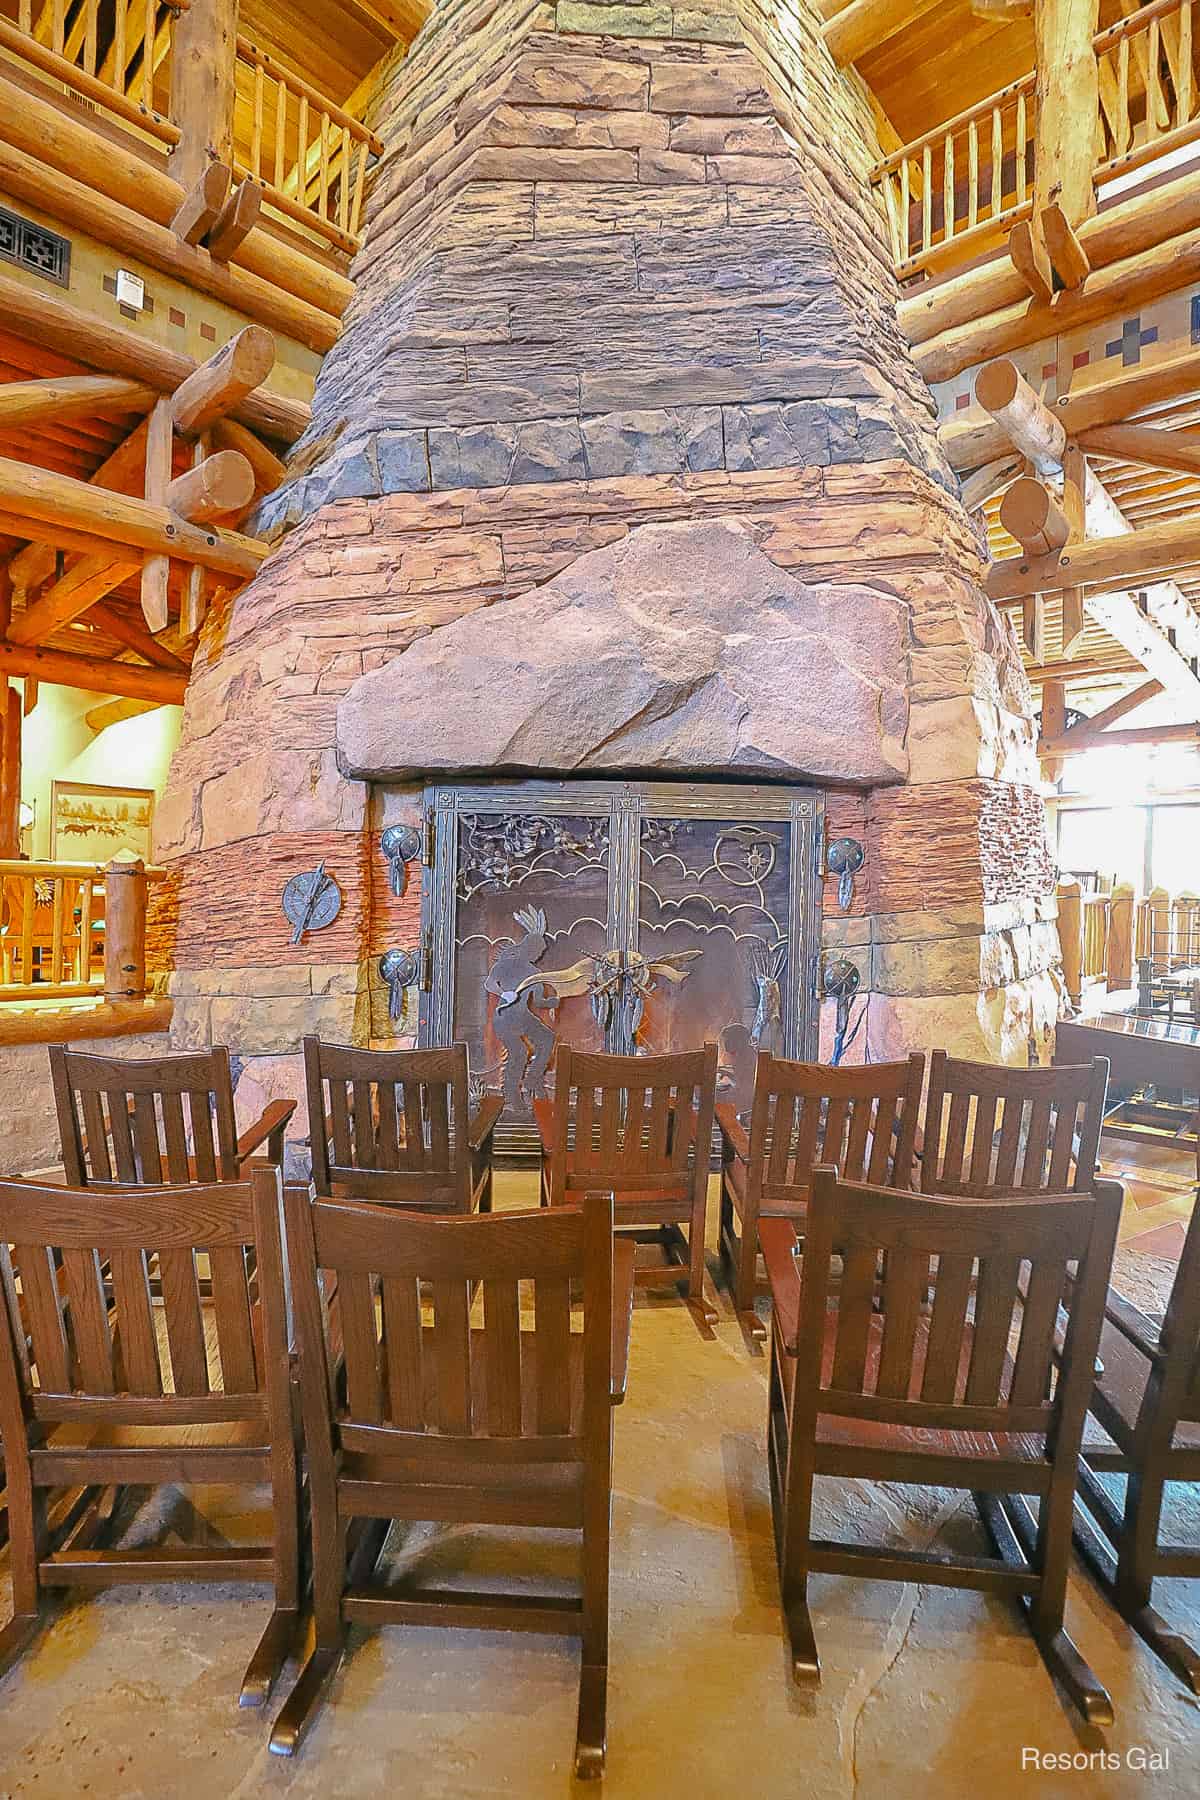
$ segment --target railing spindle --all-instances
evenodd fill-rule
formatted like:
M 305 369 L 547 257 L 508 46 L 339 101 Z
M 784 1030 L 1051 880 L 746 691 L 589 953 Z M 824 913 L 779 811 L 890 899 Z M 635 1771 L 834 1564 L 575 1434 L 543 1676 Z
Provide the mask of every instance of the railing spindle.
M 83 52 L 85 73 L 96 74 L 97 48 L 97 26 L 98 0 L 85 0 L 85 23 Z
M 320 116 L 319 139 L 318 189 L 319 203 L 318 211 L 321 218 L 327 219 L 329 215 L 329 129 L 330 121 L 328 115 L 322 112 Z
M 1003 121 L 1002 108 L 997 105 L 992 108 L 992 163 L 991 214 L 993 219 L 997 218 L 1002 210 L 1003 202 Z
M 63 55 L 65 46 L 65 15 L 66 11 L 65 0 L 53 0 L 51 46 L 57 54 Z
M 255 65 L 254 80 L 252 133 L 250 157 L 251 172 L 257 180 L 261 175 L 264 108 L 264 87 L 265 79 L 263 65 L 260 63 Z
M 145 0 L 144 9 L 142 55 L 142 103 L 149 110 L 153 110 L 154 54 L 154 47 L 157 0 Z
M 92 877 L 86 877 L 80 886 L 80 931 L 77 978 L 81 983 L 89 980 L 92 948 L 93 886 Z
M 932 148 L 930 144 L 926 144 L 923 149 L 922 232 L 922 253 L 928 253 L 932 243 Z
M 32 0 L 20 0 L 18 19 L 19 26 L 22 32 L 32 35 Z
M 1162 90 L 1160 68 L 1160 28 L 1158 18 L 1153 18 L 1150 23 L 1148 37 L 1147 70 L 1146 78 L 1147 86 L 1146 123 L 1148 139 L 1158 135 L 1170 125 L 1169 113 Z
M 911 198 L 910 187 L 911 174 L 909 161 L 906 157 L 901 164 L 900 173 L 900 216 L 901 260 L 906 261 L 909 255 Z
M 948 132 L 943 139 L 943 242 L 947 243 L 955 236 L 954 132 Z
M 299 117 L 297 151 L 297 178 L 296 197 L 302 206 L 307 205 L 308 183 L 307 171 L 308 159 L 308 124 L 309 104 L 307 94 L 302 92 L 299 101 Z
M 62 968 L 65 906 L 67 884 L 63 877 L 55 877 L 53 883 L 50 973 L 49 979 L 53 984 L 62 981 Z
M 288 91 L 286 85 L 277 79 L 276 84 L 274 183 L 276 188 L 282 190 L 284 186 L 287 125 L 287 113 Z
M 1026 97 L 1023 91 L 1018 95 L 1016 115 L 1016 144 L 1015 167 L 1016 197 L 1018 205 L 1024 205 L 1028 192 L 1027 155 L 1028 131 Z
M 977 121 L 972 117 L 968 129 L 968 229 L 973 228 L 978 222 L 979 153 L 978 130 Z
M 1179 73 L 1177 85 L 1177 122 L 1181 127 L 1191 120 L 1195 91 L 1193 57 L 1192 0 L 1182 0 L 1179 22 Z
M 115 0 L 113 51 L 113 87 L 123 95 L 127 92 L 127 56 L 126 45 L 128 0 Z
M 342 126 L 341 131 L 341 141 L 339 165 L 338 219 L 340 229 L 345 233 L 348 229 L 351 171 L 351 134 L 347 126 Z
M 353 236 L 358 234 L 363 197 L 368 147 L 366 140 L 360 140 L 358 148 L 358 153 L 354 195 L 351 216 L 350 231 Z

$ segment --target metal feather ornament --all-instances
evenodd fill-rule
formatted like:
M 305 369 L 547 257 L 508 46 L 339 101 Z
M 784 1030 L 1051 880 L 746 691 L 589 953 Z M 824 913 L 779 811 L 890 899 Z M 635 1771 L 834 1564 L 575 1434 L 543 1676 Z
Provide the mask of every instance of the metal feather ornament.
M 293 876 L 282 891 L 282 911 L 293 929 L 291 943 L 296 946 L 308 932 L 320 930 L 333 923 L 340 914 L 343 896 L 335 878 L 327 872 L 323 860 L 316 868 Z

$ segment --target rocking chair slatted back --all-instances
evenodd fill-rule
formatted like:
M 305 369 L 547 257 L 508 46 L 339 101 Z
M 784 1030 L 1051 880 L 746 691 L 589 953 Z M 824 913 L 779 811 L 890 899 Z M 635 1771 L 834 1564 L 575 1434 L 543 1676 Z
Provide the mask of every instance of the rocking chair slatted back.
M 878 1186 L 910 1187 L 924 1067 L 923 1055 L 915 1053 L 902 1061 L 845 1068 L 791 1061 L 763 1052 L 758 1058 L 750 1132 L 750 1167 L 762 1169 L 760 1192 L 764 1210 L 780 1203 L 795 1206 L 803 1200 L 817 1164 L 836 1166 L 845 1180 L 867 1181 Z
M 796 1416 L 827 1414 L 934 1432 L 1025 1433 L 1052 1440 L 1061 1430 L 1078 1445 L 1091 1385 L 1092 1358 L 1104 1306 L 1122 1199 L 1120 1185 L 1101 1182 L 1089 1193 L 1007 1200 L 938 1199 L 842 1182 L 824 1168 L 814 1178 L 804 1245 L 797 1340 Z M 1072 1292 L 1072 1312 L 1060 1359 L 1055 1359 L 1059 1302 Z M 831 1266 L 835 1253 L 843 1258 L 840 1279 Z
M 701 1179 L 706 1182 L 711 1144 L 717 1061 L 715 1044 L 695 1052 L 661 1056 L 616 1056 L 584 1054 L 560 1043 L 555 1059 L 555 1098 L 548 1172 L 551 1203 L 561 1202 L 569 1193 L 608 1187 L 620 1195 L 690 1196 Z
M 1089 1190 L 1094 1180 L 1108 1084 L 1109 1061 L 1101 1056 L 1084 1066 L 1020 1069 L 953 1059 L 940 1050 L 932 1053 L 925 1129 L 921 1186 L 926 1193 L 982 1197 Z
M 152 1207 L 139 1191 L 0 1186 L 0 1253 L 5 1291 L 18 1307 L 24 1330 L 15 1340 L 23 1393 L 30 1416 L 39 1421 L 103 1418 L 106 1423 L 197 1423 L 267 1416 L 265 1358 L 270 1343 L 287 1362 L 278 1220 L 269 1179 L 257 1209 L 249 1183 L 156 1190 Z M 206 1264 L 212 1295 L 202 1305 L 199 1260 Z
M 64 1166 L 68 1182 L 77 1187 L 124 1185 L 158 1186 L 237 1181 L 240 1169 L 229 1054 L 219 1045 L 206 1052 L 140 1060 L 90 1055 L 52 1044 L 49 1053 Z
M 330 1044 L 308 1036 L 303 1043 L 313 1161 L 313 1180 L 318 1194 L 384 1202 L 442 1212 L 469 1211 L 473 1200 L 466 1045 L 428 1050 L 374 1051 Z

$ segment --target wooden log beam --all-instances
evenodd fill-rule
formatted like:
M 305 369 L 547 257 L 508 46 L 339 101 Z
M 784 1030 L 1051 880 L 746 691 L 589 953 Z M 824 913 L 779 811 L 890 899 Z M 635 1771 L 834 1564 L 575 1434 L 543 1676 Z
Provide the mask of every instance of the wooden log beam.
M 173 428 L 185 436 L 195 436 L 217 419 L 232 411 L 236 405 L 265 381 L 275 361 L 275 340 L 262 326 L 248 325 L 240 331 L 183 382 L 173 395 L 171 405 Z
M 20 831 L 19 818 L 21 775 L 21 748 L 23 709 L 21 692 L 10 686 L 6 675 L 0 683 L 0 857 L 16 858 L 20 851 Z
M 215 422 L 213 429 L 214 441 L 222 447 L 235 450 L 247 458 L 254 471 L 257 495 L 261 496 L 269 493 L 281 485 L 286 478 L 286 466 L 256 435 L 232 418 L 223 418 Z
M 838 67 L 843 68 L 859 59 L 863 54 L 881 44 L 932 9 L 938 0 L 852 0 L 849 4 L 827 21 L 822 28 L 825 42 Z
M 201 242 L 218 219 L 229 195 L 233 172 L 227 163 L 210 162 L 203 169 L 170 222 L 171 228 L 184 242 L 195 245 Z
M 97 705 L 84 714 L 84 720 L 90 730 L 97 735 L 110 726 L 158 709 L 159 703 L 127 698 L 114 698 Z
M 1092 588 L 1121 587 L 1200 562 L 1200 516 L 1195 515 L 1148 524 L 1122 537 L 1094 539 L 1054 555 L 1035 558 L 1016 557 L 994 563 L 988 573 L 987 590 L 993 600 L 1015 599 L 1037 592 L 1053 592 L 1075 585 Z
M 259 218 L 263 204 L 264 190 L 259 182 L 246 177 L 232 191 L 208 234 L 207 249 L 218 263 L 228 263 L 253 229 Z
M 46 648 L 0 643 L 0 677 L 7 675 L 33 676 L 39 680 L 79 689 L 171 704 L 182 704 L 187 682 L 187 674 L 117 661 L 109 661 Z
M 1111 703 L 1098 712 L 1068 728 L 1063 720 L 1055 722 L 1048 717 L 1043 701 L 1043 735 L 1058 741 L 1059 747 L 1067 741 L 1078 747 L 1088 747 L 1105 740 L 1103 736 L 1106 729 L 1164 691 L 1162 683 L 1152 678 Z
M 200 365 L 186 355 L 157 344 L 142 332 L 138 332 L 74 306 L 53 292 L 34 290 L 0 270 L 0 312 L 6 328 L 19 336 L 88 366 L 143 381 L 160 392 L 174 392 Z M 247 427 L 290 443 L 300 436 L 311 420 L 311 409 L 302 401 L 256 389 L 235 407 L 233 416 Z
M 131 614 L 105 599 L 96 602 L 88 610 L 86 617 L 104 633 L 138 654 L 150 665 L 186 673 L 190 667 L 188 661 L 174 652 L 148 632 Z
M 36 155 L 0 140 L 0 190 L 50 214 L 57 221 L 81 231 L 267 325 L 318 352 L 328 351 L 337 340 L 341 330 L 336 319 L 249 271 L 218 262 L 206 249 L 183 242 L 167 225 L 160 225 L 66 173 L 50 167 Z
M 29 532 L 56 542 L 62 533 L 71 548 L 80 536 L 104 539 L 133 549 L 171 556 L 247 580 L 252 577 L 268 554 L 270 545 L 217 527 L 194 526 L 177 518 L 166 508 L 0 456 L 0 512 L 21 517 L 44 529 Z
M 167 627 L 167 579 L 169 559 L 166 553 L 148 558 L 103 552 L 82 558 L 9 625 L 10 641 L 26 644 L 39 644 L 61 627 L 88 612 L 140 568 L 142 579 L 142 604 L 150 634 Z M 254 478 L 249 462 L 236 451 L 222 451 L 171 481 L 162 484 L 162 503 L 171 515 L 198 524 L 243 508 L 253 498 Z M 163 464 L 164 446 L 153 444 L 153 432 L 147 449 L 152 449 L 158 463 Z M 167 435 L 164 450 L 169 457 L 170 441 Z
M 154 401 L 157 391 L 146 384 L 122 377 L 88 376 L 71 376 L 0 384 L 0 430 L 32 425 L 36 426 L 71 418 L 147 411 Z
M 1077 233 L 1089 259 L 1093 282 L 1098 271 L 1147 251 L 1157 252 L 1164 264 L 1173 260 L 1172 242 L 1200 229 L 1200 184 L 1191 170 L 1162 185 L 1117 202 L 1084 221 Z M 1007 258 L 1001 257 L 900 299 L 896 313 L 902 332 L 912 346 L 922 346 L 962 326 L 980 327 L 1008 307 L 1028 309 L 1028 295 L 1022 279 Z M 983 359 L 975 356 L 960 364 L 960 368 Z M 996 354 L 1015 345 L 998 345 Z M 943 378 L 926 372 L 928 380 Z
M 49 174 L 55 171 L 77 178 L 99 197 L 118 202 L 136 215 L 169 228 L 190 188 L 122 143 L 100 136 L 83 118 L 77 120 L 0 74 L 0 138 L 44 164 Z M 354 294 L 354 286 L 344 274 L 265 231 L 256 229 L 238 250 L 234 261 L 244 270 L 336 320 L 342 316 Z
M 143 483 L 144 498 L 149 504 L 165 507 L 171 478 L 173 455 L 173 410 L 177 395 L 171 398 L 164 396 L 158 399 L 149 420 Z M 168 588 L 170 567 L 169 559 L 164 553 L 145 557 L 140 570 L 140 604 L 147 628 L 151 633 L 165 629 L 169 622 Z M 119 572 L 113 585 L 124 579 L 121 562 L 115 559 L 114 566 Z M 53 601 L 53 592 L 44 598 L 47 603 Z
M 1052 409 L 1067 437 L 1076 438 L 1093 427 L 1145 416 L 1181 398 L 1200 392 L 1200 348 L 1145 368 L 1124 370 L 1073 395 L 1061 396 Z M 993 418 L 983 423 L 948 420 L 939 429 L 939 438 L 950 465 L 962 474 L 1011 453 L 1012 443 L 1003 425 Z
M 1200 724 L 1172 724 L 1107 731 L 1096 741 L 1071 744 L 1068 736 L 1043 745 L 1044 754 L 1059 756 L 1084 753 L 1099 747 L 1149 747 L 1166 743 L 1180 743 L 1200 745 Z
M 1070 525 L 1062 508 L 1043 483 L 1032 477 L 1021 477 L 1009 486 L 1001 503 L 999 516 L 1004 527 L 1021 545 L 1026 555 L 1044 555 L 1060 549 L 1069 541 Z
M 1084 451 L 1186 474 L 1200 474 L 1200 430 L 1177 430 L 1133 424 L 1115 424 L 1096 427 L 1082 433 L 1077 441 Z
M 976 377 L 975 398 L 992 416 L 1004 434 L 1010 447 L 1018 450 L 1042 474 L 1054 473 L 1061 468 L 1067 444 L 1067 432 L 1061 421 L 1046 405 L 1009 359 L 998 359 L 983 366 Z
M 170 115 L 179 128 L 181 137 L 168 162 L 169 173 L 186 188 L 197 182 L 209 161 L 232 164 L 236 90 L 235 79 L 238 0 L 192 0 L 186 11 L 175 18 L 173 29 L 170 101 Z
M 961 484 L 961 498 L 964 507 L 969 513 L 983 506 L 1019 474 L 1023 466 L 1023 458 L 1016 454 L 999 458 L 964 478 Z

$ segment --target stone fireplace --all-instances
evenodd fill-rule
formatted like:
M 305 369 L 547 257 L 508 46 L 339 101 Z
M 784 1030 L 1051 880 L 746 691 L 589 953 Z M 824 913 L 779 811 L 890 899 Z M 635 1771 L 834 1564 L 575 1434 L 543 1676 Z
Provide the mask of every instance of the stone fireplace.
M 880 1059 L 921 1044 L 1017 1061 L 1046 1040 L 1060 1006 L 1052 884 L 1026 683 L 1013 637 L 980 590 L 981 549 L 938 448 L 931 401 L 898 335 L 884 233 L 864 177 L 879 151 L 865 98 L 831 64 L 806 0 L 741 0 L 737 7 L 483 0 L 439 7 L 381 99 L 373 124 L 389 148 L 374 179 L 346 333 L 323 364 L 311 428 L 259 524 L 279 545 L 255 583 L 208 617 L 159 827 L 158 854 L 173 870 L 155 926 L 171 964 L 178 1042 L 225 1041 L 240 1057 L 245 1104 L 296 1086 L 294 1054 L 305 1030 L 355 1042 L 412 1040 L 419 1017 L 415 991 L 391 1008 L 379 958 L 421 944 L 421 871 L 383 855 L 383 833 L 402 824 L 422 838 L 426 785 L 551 780 L 804 787 L 822 797 L 826 838 L 856 837 L 866 856 L 845 910 L 829 878 L 820 895 L 824 944 L 858 964 L 866 1013 L 850 1054 Z M 279 899 L 289 877 L 324 862 L 344 894 L 337 921 L 294 944 Z

